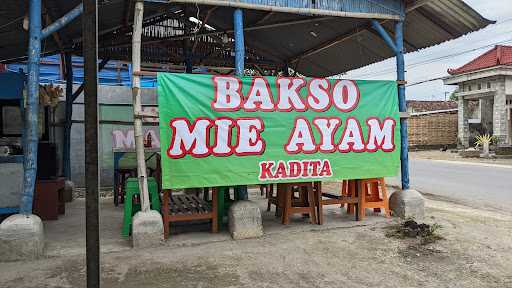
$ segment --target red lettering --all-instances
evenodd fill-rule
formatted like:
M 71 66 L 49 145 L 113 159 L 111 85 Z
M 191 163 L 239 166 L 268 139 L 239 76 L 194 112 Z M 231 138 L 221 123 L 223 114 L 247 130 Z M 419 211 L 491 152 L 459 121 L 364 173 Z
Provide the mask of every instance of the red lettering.
M 287 171 L 285 162 L 281 161 L 279 161 L 277 165 L 276 172 L 275 170 L 274 178 L 278 179 L 282 179 L 287 178 Z
M 262 180 L 266 180 L 274 178 L 271 168 L 272 169 L 274 165 L 274 162 L 272 161 L 264 161 L 259 163 L 260 165 L 260 172 L 259 179 Z
M 251 86 L 248 93 L 243 106 L 245 111 L 250 112 L 261 111 L 265 111 L 269 112 L 274 111 L 274 104 L 270 86 L 268 82 L 265 77 L 254 77 L 252 81 Z
M 339 111 L 344 112 L 349 112 L 353 110 L 357 107 L 359 100 L 360 96 L 360 92 L 358 87 L 355 81 L 349 80 L 338 80 L 334 86 L 332 94 L 332 100 L 335 106 Z
M 323 162 L 322 160 L 322 165 L 321 170 L 319 174 L 320 177 L 328 177 L 332 176 L 332 172 L 329 160 L 324 160 Z
M 218 111 L 235 111 L 239 110 L 241 105 L 242 99 L 242 81 L 238 78 L 233 77 L 229 76 L 213 76 L 214 88 L 214 99 L 211 103 L 211 109 Z
M 307 178 L 308 177 L 309 169 L 309 163 L 311 163 L 307 160 L 303 160 L 302 163 L 303 167 L 302 172 L 303 170 L 302 175 L 303 178 Z
M 319 176 L 318 171 L 319 165 L 320 167 L 321 161 L 319 160 L 313 160 L 310 162 L 311 168 L 311 177 L 315 177 Z
M 385 118 L 382 124 L 377 117 L 369 117 L 366 121 L 368 128 L 368 135 L 366 147 L 366 152 L 375 152 L 380 149 L 385 152 L 390 152 L 394 151 L 395 147 L 394 138 L 394 132 L 396 124 L 395 120 L 391 118 Z
M 301 163 L 298 161 L 290 161 L 288 162 L 289 168 L 289 173 L 288 173 L 290 178 L 298 178 L 300 175 L 302 171 L 301 170 Z
M 313 123 L 317 128 L 321 135 L 321 139 L 320 143 L 317 147 L 318 150 L 324 153 L 332 153 L 336 151 L 336 148 L 334 142 L 334 137 L 336 132 L 338 128 L 341 124 L 341 120 L 337 117 L 317 117 L 313 119 Z
M 317 112 L 322 112 L 326 111 L 330 108 L 331 102 L 331 98 L 329 94 L 330 90 L 330 83 L 328 79 L 322 78 L 313 78 L 308 84 L 308 90 L 307 103 L 311 109 Z
M 302 78 L 285 77 L 277 78 L 276 82 L 278 93 L 278 101 L 276 105 L 278 111 L 286 112 L 293 111 L 291 110 L 302 112 L 307 110 L 307 107 L 303 100 L 300 96 L 300 89 L 306 84 L 306 80 Z
M 184 118 L 175 118 L 170 121 L 170 125 L 172 137 L 171 142 L 167 150 L 168 157 L 176 159 L 184 157 L 186 154 L 190 154 L 196 158 L 205 157 L 209 155 L 211 151 L 209 147 L 209 139 L 208 135 L 209 129 L 212 125 L 212 121 L 208 118 L 198 117 L 192 125 L 190 123 L 188 119 Z
M 293 130 L 290 135 L 287 142 L 284 146 L 285 151 L 289 154 L 294 154 L 301 153 L 310 154 L 316 152 L 316 147 L 312 129 L 309 122 L 307 118 L 301 117 L 297 117 L 295 120 Z
M 338 146 L 339 151 L 343 153 L 347 153 L 351 151 L 354 152 L 365 152 L 364 140 L 362 134 L 362 130 L 358 120 L 353 117 L 348 117 L 346 121 L 345 128 L 342 134 L 340 142 Z

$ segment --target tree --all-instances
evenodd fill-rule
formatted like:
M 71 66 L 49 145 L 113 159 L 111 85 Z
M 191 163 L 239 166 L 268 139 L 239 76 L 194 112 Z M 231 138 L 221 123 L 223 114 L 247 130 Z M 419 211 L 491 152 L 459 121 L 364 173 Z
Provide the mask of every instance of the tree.
M 457 95 L 456 97 L 456 92 L 454 91 L 450 93 L 449 100 L 452 101 L 457 101 L 458 99 Z

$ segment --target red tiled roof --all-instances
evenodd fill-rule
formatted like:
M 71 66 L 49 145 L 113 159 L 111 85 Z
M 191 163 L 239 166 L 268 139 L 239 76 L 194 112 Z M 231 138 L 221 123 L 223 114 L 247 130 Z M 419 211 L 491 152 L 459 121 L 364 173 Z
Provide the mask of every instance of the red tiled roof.
M 431 101 L 411 100 L 407 100 L 407 107 L 413 111 L 411 112 L 425 112 L 442 110 L 455 109 L 458 107 L 457 102 L 453 101 Z
M 497 45 L 492 49 L 488 51 L 464 65 L 458 68 L 454 69 L 448 69 L 448 73 L 452 75 L 488 68 L 501 65 L 512 65 L 512 46 Z

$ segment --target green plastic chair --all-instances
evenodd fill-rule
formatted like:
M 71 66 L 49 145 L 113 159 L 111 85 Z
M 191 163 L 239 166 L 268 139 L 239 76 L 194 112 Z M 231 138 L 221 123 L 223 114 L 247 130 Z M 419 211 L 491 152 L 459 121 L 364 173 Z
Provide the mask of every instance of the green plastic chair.
M 140 204 L 133 204 L 133 195 L 140 195 L 138 179 L 131 177 L 133 178 L 128 178 L 125 184 L 125 189 L 124 216 L 122 232 L 122 237 L 127 237 L 130 235 L 132 226 L 132 218 L 134 214 L 141 210 Z M 157 210 L 160 214 L 161 210 L 160 201 L 158 191 L 158 186 L 155 178 L 151 177 L 148 177 L 148 190 L 150 198 L 150 206 L 152 210 Z
M 226 186 L 221 186 L 223 187 L 218 187 L 218 192 L 217 196 L 218 202 L 217 204 L 218 226 L 220 230 L 225 224 L 225 219 L 227 219 L 229 209 L 232 204 L 237 201 L 242 199 L 240 195 L 241 186 L 234 186 L 234 199 L 230 199 L 230 187 Z M 205 201 L 211 202 L 211 199 L 208 199 L 208 194 L 204 194 Z

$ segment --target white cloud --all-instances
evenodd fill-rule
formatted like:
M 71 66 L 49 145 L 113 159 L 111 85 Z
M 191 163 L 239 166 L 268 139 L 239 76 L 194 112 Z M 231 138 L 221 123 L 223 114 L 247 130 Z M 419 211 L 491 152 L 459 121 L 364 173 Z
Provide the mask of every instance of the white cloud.
M 497 21 L 497 23 L 490 25 L 484 29 L 463 36 L 457 39 L 426 49 L 417 52 L 406 54 L 405 58 L 408 84 L 447 75 L 447 69 L 459 67 L 493 47 L 495 43 L 512 45 L 512 0 L 466 0 L 465 2 L 488 19 Z M 355 70 L 348 72 L 346 76 L 356 79 L 396 79 L 394 58 Z M 406 91 L 407 99 L 440 100 L 444 99 L 445 93 L 453 91 L 454 87 L 443 85 L 442 81 L 438 80 L 410 87 Z

